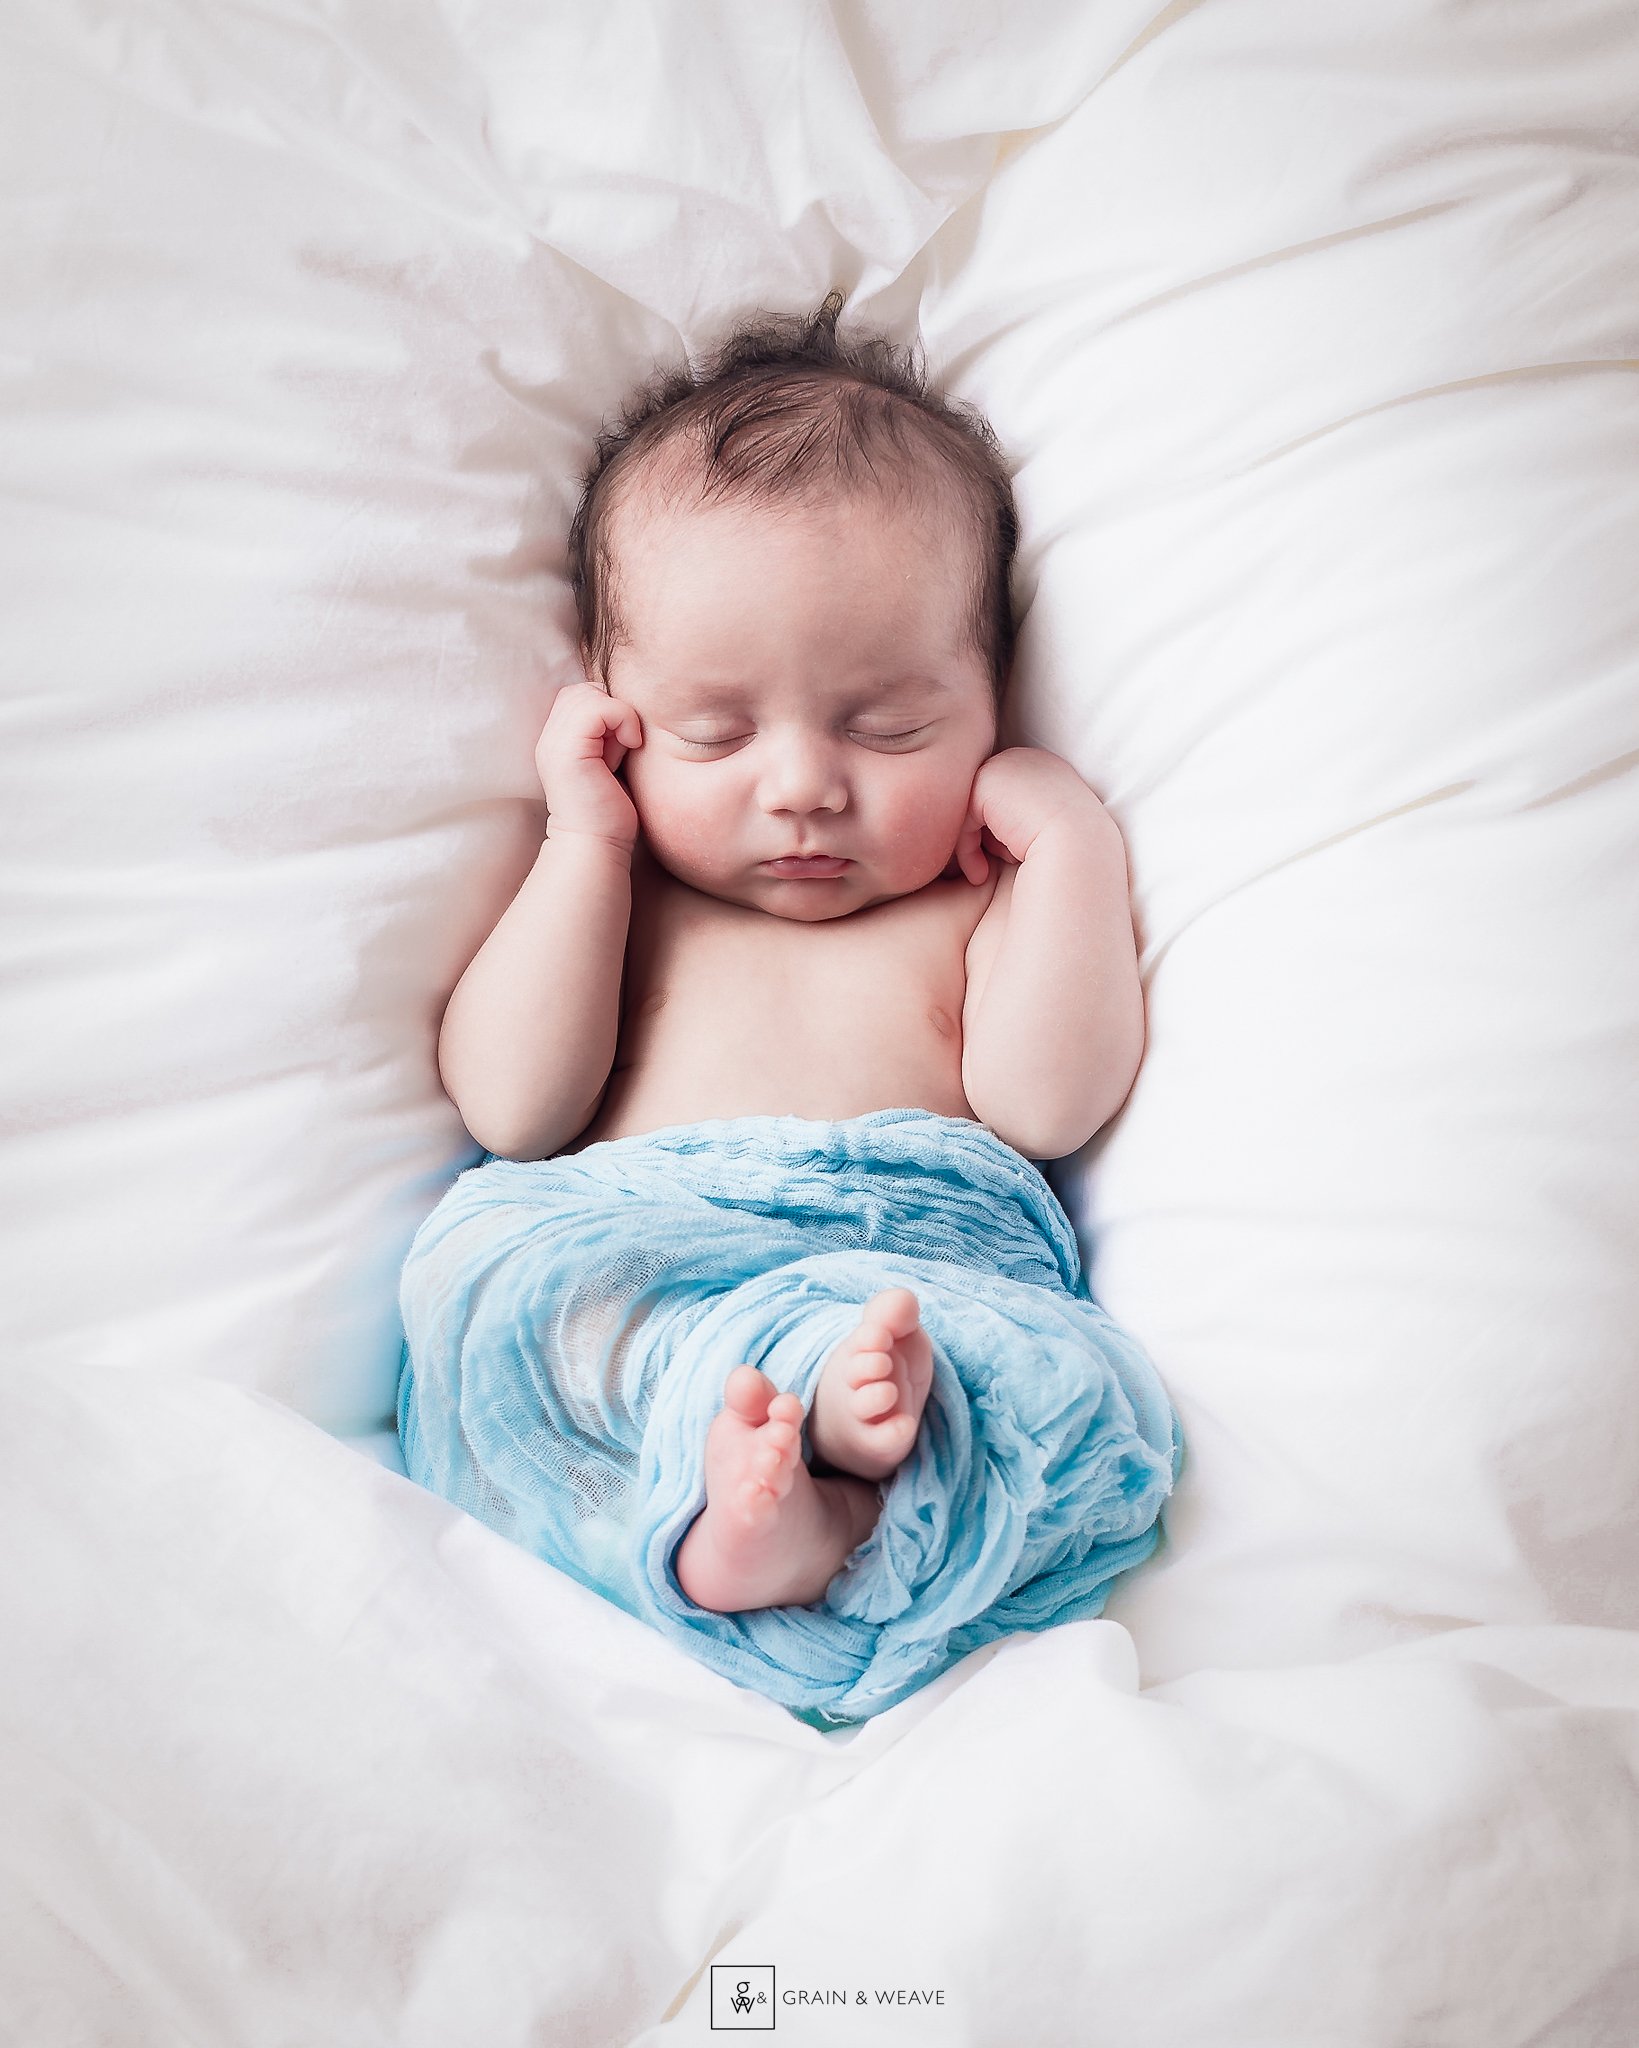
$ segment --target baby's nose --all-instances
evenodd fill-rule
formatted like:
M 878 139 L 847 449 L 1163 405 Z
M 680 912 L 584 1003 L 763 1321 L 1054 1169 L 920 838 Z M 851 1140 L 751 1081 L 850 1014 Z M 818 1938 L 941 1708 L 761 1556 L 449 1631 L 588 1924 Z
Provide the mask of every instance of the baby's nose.
M 838 812 L 846 807 L 849 792 L 839 749 L 822 736 L 793 735 L 780 738 L 770 737 L 759 783 L 759 800 L 767 812 Z

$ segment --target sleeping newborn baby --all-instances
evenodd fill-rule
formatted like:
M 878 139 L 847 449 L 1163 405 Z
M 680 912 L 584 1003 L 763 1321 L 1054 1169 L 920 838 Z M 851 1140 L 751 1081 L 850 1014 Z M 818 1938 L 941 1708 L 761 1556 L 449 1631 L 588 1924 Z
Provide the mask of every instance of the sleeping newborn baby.
M 407 1364 L 399 1411 L 409 1471 L 626 1606 L 715 1646 L 709 1661 L 826 1722 L 874 1710 L 985 1637 L 1094 1608 L 1115 1573 L 1147 1554 L 1178 1459 L 1174 1421 L 1146 1360 L 1087 1297 L 1072 1232 L 1035 1166 L 1081 1147 L 1124 1100 L 1145 1034 L 1121 838 L 1108 812 L 1068 762 L 1034 747 L 994 748 L 1013 639 L 1008 587 L 1016 524 L 1006 469 L 985 423 L 926 390 L 906 352 L 838 336 L 836 297 L 808 322 L 763 321 L 739 333 L 706 369 L 660 377 L 601 440 L 571 537 L 586 676 L 558 690 L 536 752 L 548 810 L 539 858 L 450 999 L 438 1046 L 444 1085 L 490 1159 L 460 1180 L 420 1234 L 404 1275 Z M 841 1665 L 815 1663 L 829 1621 L 846 1635 Z

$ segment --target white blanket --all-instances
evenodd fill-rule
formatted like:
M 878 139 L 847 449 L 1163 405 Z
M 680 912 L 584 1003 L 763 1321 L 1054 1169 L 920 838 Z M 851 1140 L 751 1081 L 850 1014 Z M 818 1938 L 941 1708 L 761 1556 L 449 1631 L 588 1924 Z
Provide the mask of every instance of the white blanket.
M 615 4 L 18 0 L 0 23 L 0 545 L 4 551 L 4 1277 L 0 1313 L 0 2039 L 34 2044 L 705 2042 L 716 1965 L 773 1971 L 778 2035 L 801 2041 L 1338 2048 L 1621 2048 L 1639 2032 L 1639 932 L 1637 24 L 1623 0 L 1401 0 L 1329 10 L 1286 0 Z M 1127 833 L 1150 1013 L 1146 1064 L 1117 1124 L 1059 1176 L 1103 1300 L 1156 1358 L 1190 1441 L 1163 1551 L 1096 1622 L 999 1645 L 855 1735 L 819 1737 L 381 1467 L 398 1353 L 393 1277 L 412 1230 L 472 1151 L 435 1080 L 441 1002 L 519 878 L 541 821 L 530 746 L 571 657 L 563 537 L 592 430 L 637 373 L 755 305 L 808 306 L 838 283 L 863 317 L 924 331 L 935 368 L 988 411 L 1019 466 L 1024 626 L 1009 732 L 1075 759 Z

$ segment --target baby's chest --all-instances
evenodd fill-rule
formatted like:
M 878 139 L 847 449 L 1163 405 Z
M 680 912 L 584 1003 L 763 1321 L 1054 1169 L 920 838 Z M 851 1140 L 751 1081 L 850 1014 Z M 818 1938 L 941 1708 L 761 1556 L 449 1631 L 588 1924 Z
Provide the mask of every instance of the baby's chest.
M 876 1049 L 883 1057 L 910 1057 L 946 1046 L 960 1056 L 966 949 L 981 906 L 970 886 L 937 884 L 916 896 L 836 920 L 805 924 L 699 898 L 662 902 L 628 957 L 623 1037 L 626 1064 L 663 1039 L 710 1044 L 718 1061 L 794 1062 L 834 1059 L 839 1041 Z

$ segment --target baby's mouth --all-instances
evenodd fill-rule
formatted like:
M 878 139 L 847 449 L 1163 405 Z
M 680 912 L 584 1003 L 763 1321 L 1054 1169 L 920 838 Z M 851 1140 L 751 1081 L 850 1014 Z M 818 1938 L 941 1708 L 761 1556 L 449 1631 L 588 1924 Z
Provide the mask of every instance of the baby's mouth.
M 764 871 L 785 879 L 833 879 L 839 876 L 853 864 L 849 859 L 828 855 L 788 856 L 760 863 Z

